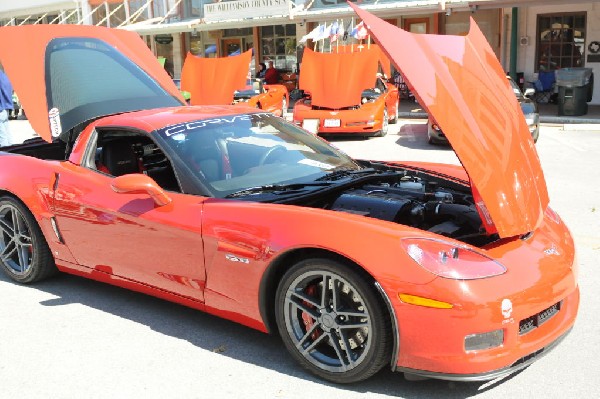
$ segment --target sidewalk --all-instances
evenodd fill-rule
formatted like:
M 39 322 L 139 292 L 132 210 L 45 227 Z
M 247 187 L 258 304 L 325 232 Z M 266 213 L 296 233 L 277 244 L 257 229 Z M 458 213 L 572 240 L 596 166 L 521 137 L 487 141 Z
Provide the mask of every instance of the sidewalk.
M 598 125 L 594 126 L 586 127 L 586 130 L 600 130 L 600 105 L 588 105 L 588 114 L 581 116 L 558 116 L 558 105 L 554 104 L 538 104 L 541 123 L 558 124 L 579 124 Z M 400 105 L 399 116 L 401 118 L 415 118 L 413 119 L 427 118 L 428 116 L 418 103 L 406 101 L 401 101 Z

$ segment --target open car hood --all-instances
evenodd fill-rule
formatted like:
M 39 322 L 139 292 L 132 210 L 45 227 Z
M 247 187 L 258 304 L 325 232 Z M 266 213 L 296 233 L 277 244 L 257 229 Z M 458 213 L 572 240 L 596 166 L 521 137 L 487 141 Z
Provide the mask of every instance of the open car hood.
M 0 28 L 0 60 L 26 112 L 33 129 L 45 140 L 50 142 L 56 137 L 67 135 L 70 130 L 88 121 L 102 116 L 131 111 L 183 105 L 184 101 L 172 80 L 136 32 L 92 26 L 65 25 L 27 25 Z
M 364 46 L 360 49 L 356 46 L 341 46 L 330 53 L 317 53 L 305 47 L 302 59 L 302 68 L 299 80 L 299 88 L 310 93 L 312 105 L 317 106 L 338 109 L 357 105 L 361 103 L 361 93 L 366 89 L 373 87 L 375 81 L 379 63 L 381 63 L 384 71 L 389 77 L 389 62 L 377 45 Z
M 246 84 L 247 78 L 253 50 L 249 50 L 239 55 L 219 58 L 201 58 L 188 53 L 182 69 L 181 84 L 181 89 L 190 92 L 191 96 L 191 105 L 226 105 L 232 103 L 235 89 L 243 88 Z
M 448 139 L 470 178 L 477 204 L 487 231 L 491 233 L 497 232 L 500 237 L 510 237 L 530 232 L 540 225 L 549 200 L 545 181 L 534 143 L 522 113 L 504 72 L 493 51 L 473 19 L 470 20 L 471 29 L 467 36 L 416 34 L 407 32 L 349 3 L 368 28 L 390 59 L 403 74 L 420 103 L 441 128 Z

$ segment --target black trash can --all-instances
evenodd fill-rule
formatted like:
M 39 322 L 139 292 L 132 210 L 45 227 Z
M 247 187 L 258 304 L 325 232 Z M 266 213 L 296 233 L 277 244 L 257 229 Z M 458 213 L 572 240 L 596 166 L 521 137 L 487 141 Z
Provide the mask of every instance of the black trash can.
M 579 116 L 587 114 L 588 108 L 587 100 L 589 89 L 587 84 L 583 86 L 576 86 L 572 87 L 560 86 L 558 88 L 558 116 Z
M 565 115 L 570 116 L 579 116 L 587 114 L 588 110 L 587 102 L 591 100 L 593 88 L 593 76 L 591 68 L 564 68 L 556 71 L 556 81 L 558 88 L 558 115 L 561 116 Z

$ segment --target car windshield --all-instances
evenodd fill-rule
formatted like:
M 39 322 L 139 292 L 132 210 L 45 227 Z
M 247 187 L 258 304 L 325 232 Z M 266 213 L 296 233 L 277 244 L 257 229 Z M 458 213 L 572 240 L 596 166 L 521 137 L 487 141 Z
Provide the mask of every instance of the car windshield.
M 196 177 L 209 189 L 214 197 L 221 198 L 246 189 L 272 185 L 309 184 L 337 171 L 350 171 L 362 169 L 356 162 L 321 139 L 269 113 L 256 113 L 235 115 L 192 121 L 163 128 L 158 133 Z
M 234 96 L 239 97 L 251 97 L 261 93 L 261 88 L 261 82 L 260 82 L 256 80 L 252 80 L 248 79 L 245 86 L 239 89 L 234 92 Z
M 362 97 L 372 97 L 377 98 L 382 95 L 381 94 L 385 92 L 386 88 L 385 84 L 380 78 L 376 78 L 375 84 L 373 88 L 365 89 L 362 93 Z

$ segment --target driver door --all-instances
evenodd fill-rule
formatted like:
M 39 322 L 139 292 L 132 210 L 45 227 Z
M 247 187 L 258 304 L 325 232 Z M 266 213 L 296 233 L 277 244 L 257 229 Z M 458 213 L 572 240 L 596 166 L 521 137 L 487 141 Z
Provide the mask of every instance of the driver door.
M 164 206 L 158 206 L 148 194 L 120 194 L 113 191 L 111 187 L 113 176 L 64 161 L 57 170 L 53 207 L 58 227 L 64 241 L 78 263 L 91 269 L 138 282 L 200 301 L 204 301 L 205 274 L 201 217 L 204 198 L 175 192 L 166 192 L 173 202 Z

